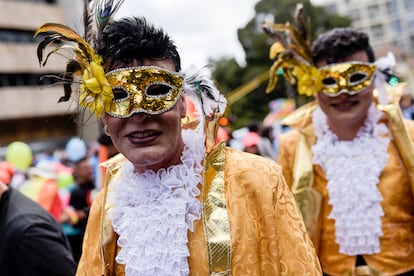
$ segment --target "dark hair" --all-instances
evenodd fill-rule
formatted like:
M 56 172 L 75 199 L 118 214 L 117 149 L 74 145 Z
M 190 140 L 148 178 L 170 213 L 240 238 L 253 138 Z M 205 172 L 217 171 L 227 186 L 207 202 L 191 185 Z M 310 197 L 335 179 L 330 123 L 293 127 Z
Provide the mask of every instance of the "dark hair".
M 345 58 L 359 51 L 365 51 L 367 54 L 369 62 L 375 62 L 375 57 L 374 52 L 369 42 L 369 38 L 367 34 L 360 30 L 351 28 L 336 28 L 322 34 L 314 41 L 312 46 L 313 60 L 315 64 L 322 61 L 326 61 L 328 64 L 342 61 Z
M 175 45 L 168 35 L 161 28 L 156 28 L 142 17 L 127 17 L 110 23 L 106 26 L 103 31 L 98 34 L 95 44 L 96 52 L 103 58 L 105 70 L 111 70 L 117 62 L 128 63 L 133 60 L 154 59 L 169 59 L 173 62 L 176 71 L 181 71 L 181 63 L 179 55 Z
M 247 124 L 246 126 L 250 132 L 258 132 L 256 133 L 260 132 L 260 123 L 254 120 L 250 120 Z
M 73 166 L 76 168 L 77 167 L 82 163 L 86 161 L 90 161 L 89 160 L 88 156 L 83 156 L 85 157 L 82 157 L 79 159 L 73 162 Z
M 262 130 L 261 136 L 267 138 L 271 140 L 272 139 L 273 127 L 271 126 L 265 126 Z

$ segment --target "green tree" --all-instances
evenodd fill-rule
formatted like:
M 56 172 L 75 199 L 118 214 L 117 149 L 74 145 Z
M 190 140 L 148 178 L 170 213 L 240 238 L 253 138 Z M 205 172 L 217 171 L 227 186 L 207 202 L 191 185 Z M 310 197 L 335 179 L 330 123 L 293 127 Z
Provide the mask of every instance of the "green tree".
M 300 1 L 296 0 L 260 0 L 255 6 L 255 15 L 245 26 L 237 31 L 239 40 L 245 53 L 246 65 L 239 65 L 235 59 L 229 59 L 211 60 L 215 65 L 212 76 L 216 79 L 225 95 L 230 95 L 234 90 L 256 78 L 264 72 L 268 70 L 273 62 L 269 58 L 269 51 L 270 45 L 274 42 L 262 31 L 261 26 L 265 20 L 277 23 L 293 22 L 293 13 L 298 3 L 303 3 L 304 19 L 308 22 L 309 30 L 309 41 L 318 34 L 334 27 L 342 27 L 349 26 L 351 22 L 348 18 L 330 13 L 322 7 L 314 6 L 307 0 Z M 268 103 L 275 98 L 286 97 L 295 98 L 298 105 L 308 100 L 297 97 L 296 93 L 293 87 L 284 80 L 283 77 L 279 77 L 278 85 L 272 93 L 268 94 L 264 92 L 268 81 L 264 81 L 249 93 L 230 105 L 227 111 L 228 114 L 233 114 L 237 119 L 234 126 L 236 128 L 246 125 L 247 121 L 256 120 L 261 121 L 269 113 Z

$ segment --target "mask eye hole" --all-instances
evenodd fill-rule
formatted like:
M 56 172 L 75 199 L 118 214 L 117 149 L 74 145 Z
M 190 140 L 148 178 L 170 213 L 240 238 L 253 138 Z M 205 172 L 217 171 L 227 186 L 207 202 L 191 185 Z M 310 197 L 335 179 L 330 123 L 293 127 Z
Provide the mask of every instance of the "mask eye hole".
M 119 88 L 115 88 L 114 90 L 113 88 L 113 93 L 114 97 L 113 100 L 117 101 L 127 99 L 129 97 L 129 93 L 128 93 L 124 90 Z
M 337 82 L 335 78 L 331 77 L 326 77 L 328 78 L 324 78 L 322 81 L 322 83 L 326 86 L 333 86 L 337 84 Z
M 365 73 L 361 72 L 357 72 L 353 74 L 349 77 L 349 80 L 350 84 L 355 84 L 365 81 L 368 77 L 369 76 Z
M 146 89 L 146 94 L 150 96 L 164 96 L 168 94 L 172 89 L 173 88 L 165 84 L 154 83 L 156 84 L 150 84 Z

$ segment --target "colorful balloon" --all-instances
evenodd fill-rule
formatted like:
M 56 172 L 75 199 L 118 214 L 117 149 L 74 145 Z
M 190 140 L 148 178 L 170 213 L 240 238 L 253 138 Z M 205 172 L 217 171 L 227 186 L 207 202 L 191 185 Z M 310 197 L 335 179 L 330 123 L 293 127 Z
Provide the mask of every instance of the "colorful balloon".
M 20 141 L 15 141 L 17 142 L 13 142 L 7 146 L 6 151 L 6 161 L 7 161 L 16 169 L 21 171 L 25 171 L 31 165 L 33 158 L 33 156 L 31 148 L 25 143 Z
M 79 161 L 81 159 L 87 156 L 87 152 L 88 150 L 86 144 L 82 139 L 78 137 L 75 137 L 70 139 L 66 145 L 66 148 L 65 148 L 68 159 L 73 162 Z
M 72 174 L 67 172 L 59 172 L 57 176 L 57 184 L 59 189 L 62 189 L 67 188 L 73 184 L 74 182 L 74 178 Z

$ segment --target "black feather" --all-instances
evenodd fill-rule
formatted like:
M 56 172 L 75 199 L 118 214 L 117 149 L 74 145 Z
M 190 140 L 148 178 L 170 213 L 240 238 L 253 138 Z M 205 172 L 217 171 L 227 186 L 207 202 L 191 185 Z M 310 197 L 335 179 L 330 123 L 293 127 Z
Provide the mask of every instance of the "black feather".
M 77 61 L 73 60 L 67 64 L 65 74 L 64 72 L 63 78 L 68 82 L 65 82 L 63 86 L 64 88 L 64 94 L 65 95 L 60 98 L 59 98 L 58 102 L 68 101 L 70 98 L 72 91 L 72 87 L 71 87 L 73 80 L 74 73 L 81 70 L 81 66 Z

